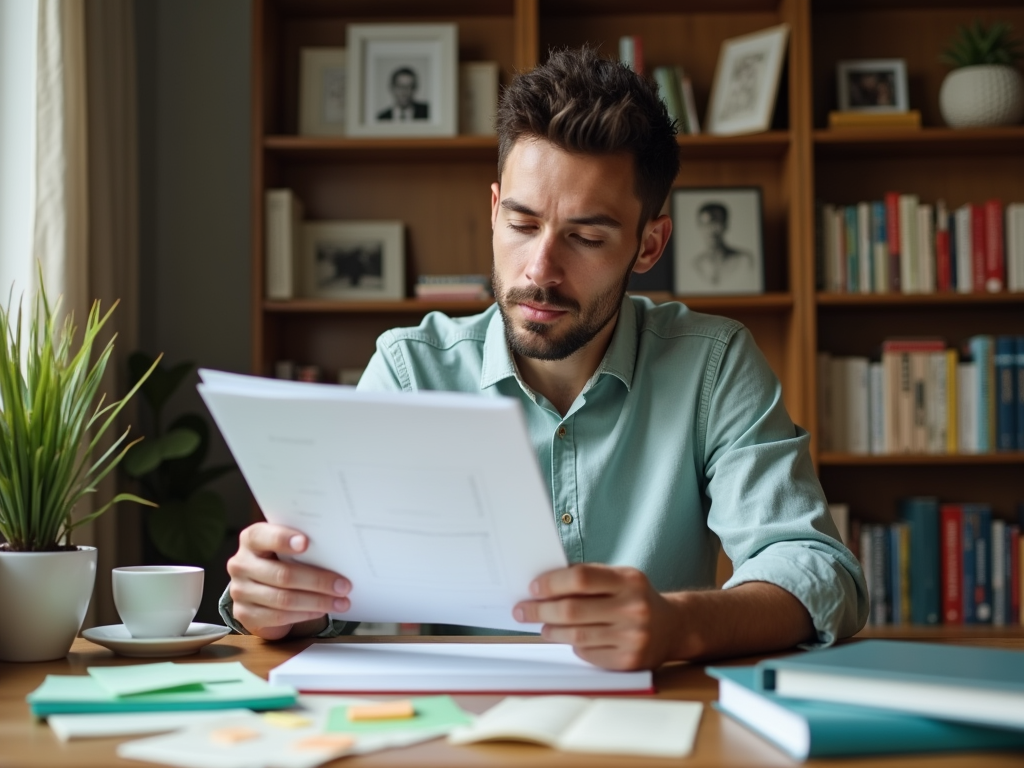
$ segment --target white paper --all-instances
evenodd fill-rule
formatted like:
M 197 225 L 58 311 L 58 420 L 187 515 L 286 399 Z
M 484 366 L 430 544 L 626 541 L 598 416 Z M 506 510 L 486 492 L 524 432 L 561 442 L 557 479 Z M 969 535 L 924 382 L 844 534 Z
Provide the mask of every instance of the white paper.
M 568 565 L 555 526 L 551 503 L 516 400 L 440 392 L 406 393 L 359 392 L 349 387 L 281 381 L 203 370 L 200 390 L 267 520 L 303 531 L 310 539 L 309 549 L 298 560 L 334 570 L 352 581 L 351 609 L 336 618 L 372 622 L 447 623 L 539 632 L 540 625 L 521 625 L 510 616 L 515 602 L 529 598 L 528 585 L 538 574 Z
M 252 710 L 242 709 L 193 711 L 126 713 L 94 713 L 51 715 L 47 717 L 47 723 L 61 741 L 83 738 L 113 737 L 157 733 L 172 731 L 197 723 L 221 719 L 227 717 L 250 714 Z

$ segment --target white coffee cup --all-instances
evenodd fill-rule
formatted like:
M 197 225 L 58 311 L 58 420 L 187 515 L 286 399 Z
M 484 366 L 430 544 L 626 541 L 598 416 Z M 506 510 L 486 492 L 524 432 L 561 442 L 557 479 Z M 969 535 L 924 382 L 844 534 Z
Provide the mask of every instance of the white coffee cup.
M 204 571 L 201 567 L 164 565 L 151 565 L 114 568 L 112 572 L 113 595 L 117 612 L 133 638 L 164 638 L 184 635 L 199 608 L 203 593 Z

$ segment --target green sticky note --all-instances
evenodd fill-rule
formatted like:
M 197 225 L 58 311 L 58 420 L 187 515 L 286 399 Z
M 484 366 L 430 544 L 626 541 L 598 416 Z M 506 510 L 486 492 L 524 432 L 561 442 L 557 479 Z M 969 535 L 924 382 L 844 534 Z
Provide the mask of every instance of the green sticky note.
M 244 675 L 244 669 L 239 662 L 214 664 L 180 664 L 169 662 L 126 666 L 92 667 L 87 669 L 90 676 L 105 690 L 114 696 L 126 696 L 144 693 L 167 692 L 178 690 L 202 690 L 203 683 L 239 681 Z
M 350 721 L 347 717 L 348 706 L 338 706 L 330 710 L 326 731 L 355 734 L 367 734 L 406 730 L 437 729 L 449 728 L 472 723 L 472 717 L 462 710 L 449 695 L 411 698 L 415 714 L 412 718 L 374 721 Z

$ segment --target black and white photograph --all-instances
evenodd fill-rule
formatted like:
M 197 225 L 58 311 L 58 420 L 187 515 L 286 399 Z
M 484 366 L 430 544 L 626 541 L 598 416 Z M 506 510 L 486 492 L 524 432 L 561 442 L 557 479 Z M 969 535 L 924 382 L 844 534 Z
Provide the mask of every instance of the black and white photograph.
M 348 133 L 357 136 L 454 136 L 457 128 L 457 32 L 453 24 L 374 25 L 352 24 L 348 28 L 350 63 L 348 78 Z
M 734 188 L 682 188 L 672 191 L 672 207 L 675 293 L 679 295 L 707 295 L 758 294 L 764 292 L 764 283 L 761 190 L 755 186 Z
M 715 135 L 735 135 L 769 130 L 778 89 L 789 29 L 787 23 L 764 30 L 724 41 L 721 48 L 708 109 L 708 132 Z
M 346 131 L 346 101 L 347 81 L 346 50 L 342 48 L 303 48 L 301 52 L 299 131 L 299 135 L 344 135 Z
M 375 222 L 317 222 L 304 225 L 303 285 L 305 298 L 360 300 L 399 299 L 404 297 L 404 247 L 403 226 L 401 222 L 379 221 Z
M 905 60 L 900 59 L 885 59 L 881 60 L 862 60 L 840 61 L 837 66 L 837 81 L 838 107 L 840 111 L 903 112 L 909 109 L 906 68 Z

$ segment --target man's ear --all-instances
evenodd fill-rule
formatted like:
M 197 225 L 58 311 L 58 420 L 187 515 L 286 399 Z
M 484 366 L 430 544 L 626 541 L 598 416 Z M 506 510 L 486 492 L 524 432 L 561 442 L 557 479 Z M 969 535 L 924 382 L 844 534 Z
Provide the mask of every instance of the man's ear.
M 662 215 L 649 222 L 644 228 L 641 238 L 640 250 L 632 270 L 636 273 L 644 273 L 650 270 L 661 258 L 672 232 L 672 219 L 666 215 Z
M 500 195 L 500 182 L 495 182 L 490 185 L 491 193 L 491 219 L 492 231 L 494 230 L 499 209 Z

